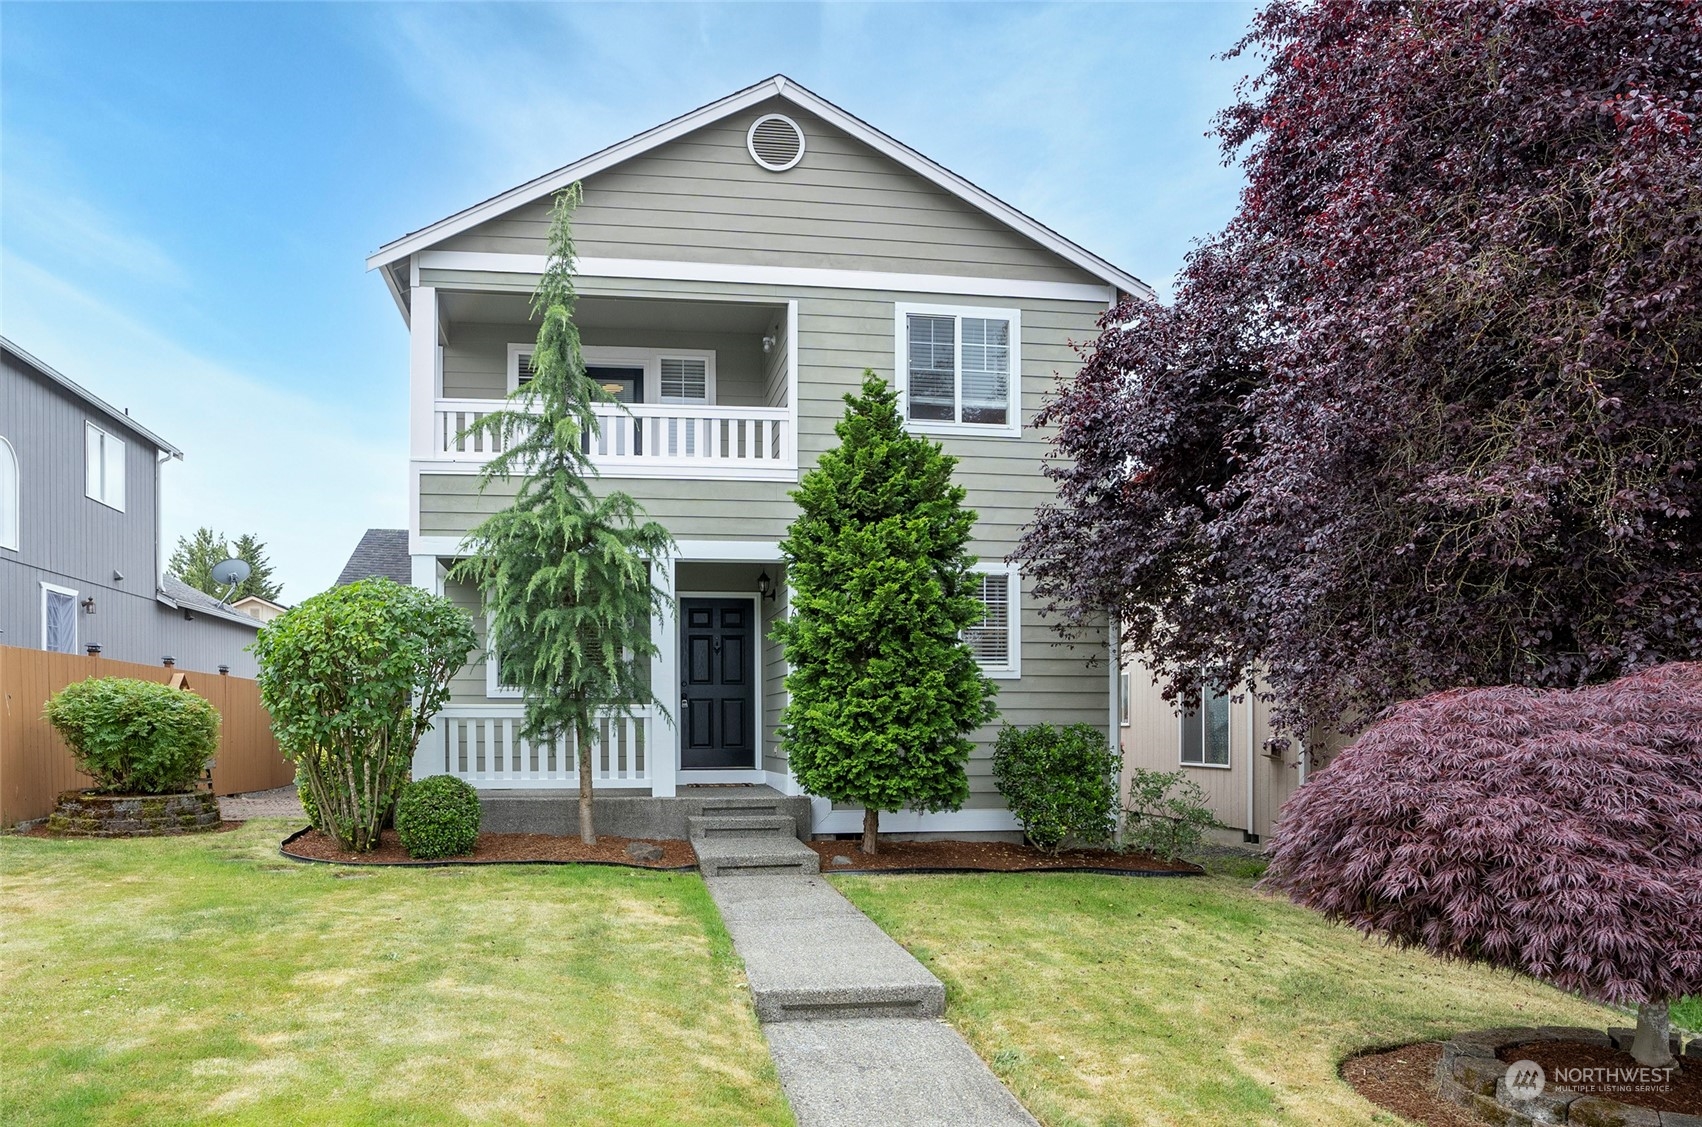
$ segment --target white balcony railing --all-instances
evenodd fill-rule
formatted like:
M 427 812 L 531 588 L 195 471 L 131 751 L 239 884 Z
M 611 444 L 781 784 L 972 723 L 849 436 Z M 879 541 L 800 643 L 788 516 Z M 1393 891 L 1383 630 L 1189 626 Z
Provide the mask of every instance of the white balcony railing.
M 633 404 L 625 410 L 611 406 L 596 406 L 600 432 L 586 440 L 591 460 L 601 471 L 618 476 L 721 477 L 775 477 L 796 473 L 796 457 L 792 418 L 789 409 L 680 404 Z M 504 451 L 500 442 L 491 435 L 465 433 L 474 423 L 503 406 L 499 401 L 443 399 L 436 401 L 432 456 L 439 460 L 482 463 Z
M 453 774 L 480 788 L 509 789 L 540 788 L 578 788 L 577 752 L 571 736 L 549 743 L 535 743 L 520 738 L 522 710 L 518 705 L 451 705 L 438 714 L 432 733 L 422 741 L 414 763 L 414 776 L 443 773 Z M 649 787 L 652 716 L 646 709 L 631 717 L 605 716 L 597 721 L 592 741 L 593 783 L 595 787 Z

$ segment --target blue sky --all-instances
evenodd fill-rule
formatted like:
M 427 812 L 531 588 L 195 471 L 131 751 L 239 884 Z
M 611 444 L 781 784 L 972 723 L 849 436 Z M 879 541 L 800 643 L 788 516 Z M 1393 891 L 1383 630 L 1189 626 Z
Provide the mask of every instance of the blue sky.
M 379 277 L 364 271 L 363 257 L 390 239 L 773 73 L 782 72 L 1164 290 L 1192 242 L 1225 222 L 1240 184 L 1205 133 L 1244 67 L 1214 60 L 1247 26 L 1251 4 L 900 5 L 0 4 L 0 331 L 183 448 L 188 457 L 165 472 L 167 539 L 201 524 L 266 540 L 292 602 L 327 586 L 365 526 L 405 526 L 406 331 Z

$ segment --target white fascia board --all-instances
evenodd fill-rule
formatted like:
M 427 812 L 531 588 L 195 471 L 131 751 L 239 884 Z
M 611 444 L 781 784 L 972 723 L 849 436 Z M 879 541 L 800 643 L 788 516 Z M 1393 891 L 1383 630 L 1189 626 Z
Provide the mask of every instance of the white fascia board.
M 366 260 L 370 270 L 424 249 L 509 210 L 542 197 L 709 124 L 776 96 L 807 110 L 932 183 L 986 213 L 1078 267 L 1121 290 L 1151 298 L 1156 292 L 1147 284 L 1055 232 L 976 185 L 797 84 L 778 75 L 528 182 L 384 246 Z
M 840 269 L 737 264 L 729 263 L 588 257 L 575 260 L 575 275 L 597 278 L 657 280 L 762 285 L 792 289 L 813 288 L 896 291 L 915 294 L 1063 300 L 1105 304 L 1114 299 L 1114 287 L 1107 285 L 990 277 L 934 275 Z M 529 277 L 541 276 L 547 265 L 547 256 L 482 251 L 423 251 L 419 256 L 421 270 L 455 270 L 513 274 Z

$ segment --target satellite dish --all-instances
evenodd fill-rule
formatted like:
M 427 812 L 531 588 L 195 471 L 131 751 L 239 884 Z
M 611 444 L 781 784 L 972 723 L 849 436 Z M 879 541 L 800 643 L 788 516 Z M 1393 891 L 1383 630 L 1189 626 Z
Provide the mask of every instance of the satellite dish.
M 238 585 L 244 582 L 251 574 L 251 566 L 246 562 L 237 558 L 228 558 L 213 566 L 210 573 L 214 582 L 225 587 L 225 594 L 219 599 L 221 606 L 225 603 Z

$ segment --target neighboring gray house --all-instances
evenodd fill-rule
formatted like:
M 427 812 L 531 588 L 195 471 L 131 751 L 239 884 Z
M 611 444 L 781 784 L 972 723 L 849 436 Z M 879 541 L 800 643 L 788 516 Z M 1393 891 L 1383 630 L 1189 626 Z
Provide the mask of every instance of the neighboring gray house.
M 216 673 L 222 664 L 236 675 L 253 676 L 257 666 L 247 650 L 260 624 L 256 619 L 220 605 L 216 599 L 163 575 L 159 507 L 161 465 L 182 452 L 5 338 L 0 338 L 0 645 L 80 653 L 97 644 L 104 658 L 157 665 L 169 655 L 180 669 Z
M 998 685 L 1002 719 L 1015 724 L 1084 722 L 1117 732 L 1116 665 L 1105 636 L 1062 646 L 1040 621 L 1024 575 L 1004 561 L 1052 487 L 1040 470 L 1048 439 L 1031 422 L 1055 376 L 1079 365 L 1072 343 L 1092 339 L 1100 316 L 1124 294 L 1151 292 L 1142 282 L 797 84 L 778 75 L 402 237 L 370 257 L 410 329 L 410 551 L 412 580 L 466 606 L 483 634 L 477 591 L 444 579 L 467 531 L 510 498 L 512 487 L 479 491 L 476 473 L 493 451 L 459 433 L 530 375 L 530 298 L 546 262 L 548 217 L 554 193 L 580 180 L 586 194 L 575 221 L 579 326 L 588 367 L 629 406 L 631 416 L 609 408 L 591 452 L 606 487 L 627 490 L 676 536 L 679 552 L 658 571 L 678 606 L 655 622 L 654 684 L 681 687 L 671 723 L 652 715 L 600 724 L 595 786 L 668 796 L 685 783 L 767 783 L 787 794 L 801 793 L 775 738 L 787 667 L 767 635 L 788 606 L 779 543 L 796 511 L 788 493 L 834 439 L 845 396 L 870 367 L 898 388 L 910 423 L 959 459 L 956 475 L 975 511 L 987 619 L 968 639 Z M 574 786 L 572 756 L 518 740 L 519 699 L 476 653 L 415 762 L 415 775 L 452 772 L 485 789 Z M 992 726 L 977 733 L 969 804 L 959 813 L 883 815 L 883 831 L 977 833 L 1016 828 L 990 776 Z M 857 831 L 861 812 L 817 800 L 813 829 L 828 833 Z

